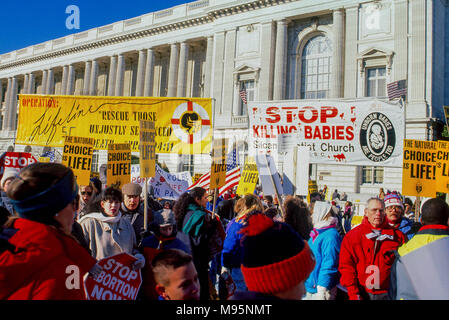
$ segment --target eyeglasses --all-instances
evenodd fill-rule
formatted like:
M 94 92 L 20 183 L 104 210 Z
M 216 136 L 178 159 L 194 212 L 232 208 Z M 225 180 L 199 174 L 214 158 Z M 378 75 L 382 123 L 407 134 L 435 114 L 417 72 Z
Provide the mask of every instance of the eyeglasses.
M 92 194 L 92 192 L 83 191 L 82 190 L 81 195 L 86 195 L 87 194 L 89 196 L 93 195 Z

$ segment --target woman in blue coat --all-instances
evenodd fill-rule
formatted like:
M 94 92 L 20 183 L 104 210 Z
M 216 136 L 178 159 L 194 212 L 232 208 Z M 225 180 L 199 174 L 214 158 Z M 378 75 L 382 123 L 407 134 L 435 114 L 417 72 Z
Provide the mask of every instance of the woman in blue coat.
M 331 204 L 320 201 L 316 201 L 314 206 L 312 215 L 314 227 L 310 235 L 311 236 L 308 242 L 311 249 L 315 256 L 316 264 L 314 269 L 305 283 L 307 293 L 304 299 L 309 300 L 334 300 L 337 292 L 337 285 L 339 281 L 338 265 L 340 248 L 342 239 L 336 228 L 338 220 L 334 215 Z

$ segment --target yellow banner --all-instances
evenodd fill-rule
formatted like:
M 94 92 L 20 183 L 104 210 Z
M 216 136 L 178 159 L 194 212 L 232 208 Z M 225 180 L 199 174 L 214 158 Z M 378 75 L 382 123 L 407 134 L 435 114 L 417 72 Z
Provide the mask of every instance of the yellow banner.
M 221 139 L 216 139 L 213 141 L 212 156 L 212 160 L 210 182 L 210 189 L 220 188 L 225 185 L 226 175 L 226 159 L 227 141 L 226 137 Z
M 309 180 L 308 185 L 308 189 L 307 202 L 310 203 L 310 197 L 312 193 L 318 192 L 318 187 L 316 181 L 317 180 Z
M 438 192 L 449 193 L 449 141 L 438 141 L 438 148 L 436 160 L 436 191 Z
M 140 165 L 140 177 L 145 178 L 155 177 L 156 154 L 155 151 L 155 127 L 154 122 L 150 121 L 140 120 L 140 143 L 139 147 L 140 151 L 140 157 L 139 161 Z
M 129 183 L 131 178 L 131 150 L 129 144 L 109 144 L 108 149 L 107 177 L 107 185 L 113 187 L 120 189 L 122 185 Z
M 93 138 L 87 138 L 70 136 L 66 136 L 63 151 L 62 164 L 72 169 L 79 185 L 89 185 L 90 175 L 92 163 L 93 146 L 94 140 Z
M 16 143 L 20 144 L 59 147 L 64 147 L 64 136 L 87 136 L 95 139 L 94 149 L 107 149 L 110 143 L 130 143 L 132 151 L 138 152 L 139 136 L 139 120 L 155 121 L 156 140 L 156 153 L 194 154 L 203 153 L 209 154 L 212 140 L 212 106 L 210 98 L 122 97 L 61 96 L 41 95 L 19 95 L 20 102 Z
M 252 194 L 254 192 L 256 185 L 258 181 L 259 174 L 258 172 L 257 165 L 253 157 L 248 157 L 244 165 L 243 171 L 236 192 L 237 195 L 243 196 L 248 193 Z
M 403 160 L 402 189 L 402 194 L 408 196 L 435 197 L 436 193 L 435 183 L 436 173 L 436 160 L 438 148 L 438 143 L 435 141 L 410 140 L 404 139 Z

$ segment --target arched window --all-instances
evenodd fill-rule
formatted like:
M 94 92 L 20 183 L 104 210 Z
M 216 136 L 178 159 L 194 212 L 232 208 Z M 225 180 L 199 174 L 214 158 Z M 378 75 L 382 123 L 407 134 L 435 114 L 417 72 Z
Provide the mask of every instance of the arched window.
M 311 38 L 306 44 L 302 52 L 301 71 L 301 99 L 314 99 L 327 98 L 329 94 L 330 84 L 331 61 L 332 51 L 332 45 L 330 40 L 326 36 L 321 35 Z

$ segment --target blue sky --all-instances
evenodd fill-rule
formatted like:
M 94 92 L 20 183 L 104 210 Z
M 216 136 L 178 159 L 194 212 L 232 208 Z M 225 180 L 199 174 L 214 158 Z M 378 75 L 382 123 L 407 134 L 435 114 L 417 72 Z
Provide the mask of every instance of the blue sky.
M 123 0 L 119 1 L 113 0 L 23 0 L 14 2 L 10 0 L 1 2 L 0 10 L 0 54 L 5 53 L 71 34 L 76 33 L 122 20 L 132 18 L 144 14 L 168 8 L 192 1 L 184 0 Z M 69 16 L 66 12 L 66 8 L 70 5 L 74 5 L 78 6 L 80 13 L 80 29 L 74 29 L 70 30 L 66 28 L 66 21 Z

